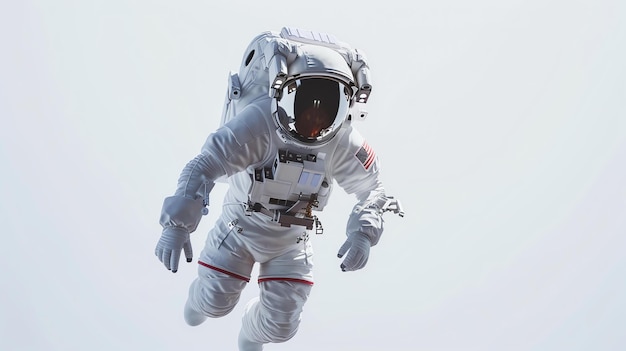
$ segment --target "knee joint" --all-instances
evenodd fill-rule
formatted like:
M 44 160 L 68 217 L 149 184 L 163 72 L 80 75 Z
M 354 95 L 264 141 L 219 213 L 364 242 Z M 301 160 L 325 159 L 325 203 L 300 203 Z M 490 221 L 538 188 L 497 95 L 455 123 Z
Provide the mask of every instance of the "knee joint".
M 264 325 L 265 333 L 270 340 L 275 343 L 280 343 L 285 342 L 289 340 L 294 337 L 297 332 L 299 325 L 299 320 L 283 320 L 283 321 L 264 318 L 262 322 L 263 327 Z

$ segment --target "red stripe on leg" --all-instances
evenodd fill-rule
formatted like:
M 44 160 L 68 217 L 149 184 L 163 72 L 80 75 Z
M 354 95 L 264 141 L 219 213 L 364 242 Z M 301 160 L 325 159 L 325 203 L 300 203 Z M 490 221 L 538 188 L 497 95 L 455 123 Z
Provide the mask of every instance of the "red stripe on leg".
M 258 281 L 259 284 L 263 282 L 270 281 L 286 281 L 300 283 L 310 285 L 314 285 L 314 282 L 302 279 L 290 278 L 259 278 Z

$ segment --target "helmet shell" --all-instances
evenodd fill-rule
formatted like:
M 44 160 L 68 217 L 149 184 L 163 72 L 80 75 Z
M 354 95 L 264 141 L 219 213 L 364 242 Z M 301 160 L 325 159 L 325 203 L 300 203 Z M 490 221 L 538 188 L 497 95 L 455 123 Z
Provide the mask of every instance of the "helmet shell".
M 305 147 L 323 145 L 333 138 L 347 119 L 355 89 L 354 80 L 351 69 L 343 56 L 334 49 L 321 46 L 304 44 L 297 47 L 295 57 L 288 65 L 288 75 L 277 96 L 273 105 L 273 113 L 275 121 L 283 134 L 292 142 Z

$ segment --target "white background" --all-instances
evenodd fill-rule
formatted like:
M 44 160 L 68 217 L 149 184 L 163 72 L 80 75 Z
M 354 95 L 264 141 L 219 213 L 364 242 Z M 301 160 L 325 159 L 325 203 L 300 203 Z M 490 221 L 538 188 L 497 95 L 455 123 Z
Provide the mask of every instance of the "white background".
M 197 154 L 205 138 L 219 123 L 228 71 L 238 69 L 246 44 L 261 31 L 294 26 L 331 33 L 367 53 L 374 81 L 368 120 L 356 124 L 381 158 L 387 192 L 402 199 L 407 217 L 387 216 L 386 232 L 363 271 L 342 274 L 335 252 L 343 241 L 345 222 L 354 200 L 339 189 L 321 217 L 327 232 L 313 239 L 316 252 L 316 283 L 298 335 L 287 343 L 267 346 L 266 350 L 624 350 L 626 346 L 626 4 L 622 1 L 400 1 L 232 2 L 143 0 L 125 1 L 3 1 L 0 7 L 0 263 L 0 350 L 234 350 L 243 304 L 258 291 L 253 279 L 234 313 L 194 328 L 184 325 L 182 308 L 197 265 L 183 263 L 177 275 L 167 271 L 152 253 L 160 233 L 158 219 L 163 198 L 172 193 L 182 166 Z M 223 186 L 217 186 L 210 211 L 193 237 L 196 256 L 218 213 Z

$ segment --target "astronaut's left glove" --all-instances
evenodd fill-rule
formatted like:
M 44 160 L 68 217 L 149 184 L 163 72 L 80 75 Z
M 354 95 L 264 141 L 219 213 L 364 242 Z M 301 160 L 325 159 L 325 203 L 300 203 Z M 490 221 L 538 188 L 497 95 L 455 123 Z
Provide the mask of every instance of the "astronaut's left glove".
M 347 254 L 340 266 L 342 271 L 354 271 L 363 268 L 368 261 L 371 244 L 370 239 L 365 234 L 358 232 L 354 232 L 349 234 L 347 239 L 340 248 L 337 257 L 342 258 L 347 251 Z
M 368 261 L 370 250 L 371 247 L 377 244 L 383 232 L 383 226 L 384 222 L 382 216 L 384 211 L 383 206 L 386 202 L 388 198 L 382 193 L 378 193 L 368 199 L 357 204 L 354 208 L 349 217 L 346 230 L 347 235 L 347 239 L 338 252 L 338 257 L 341 258 L 346 255 L 340 266 L 343 271 L 352 271 L 360 269 L 364 267 Z

